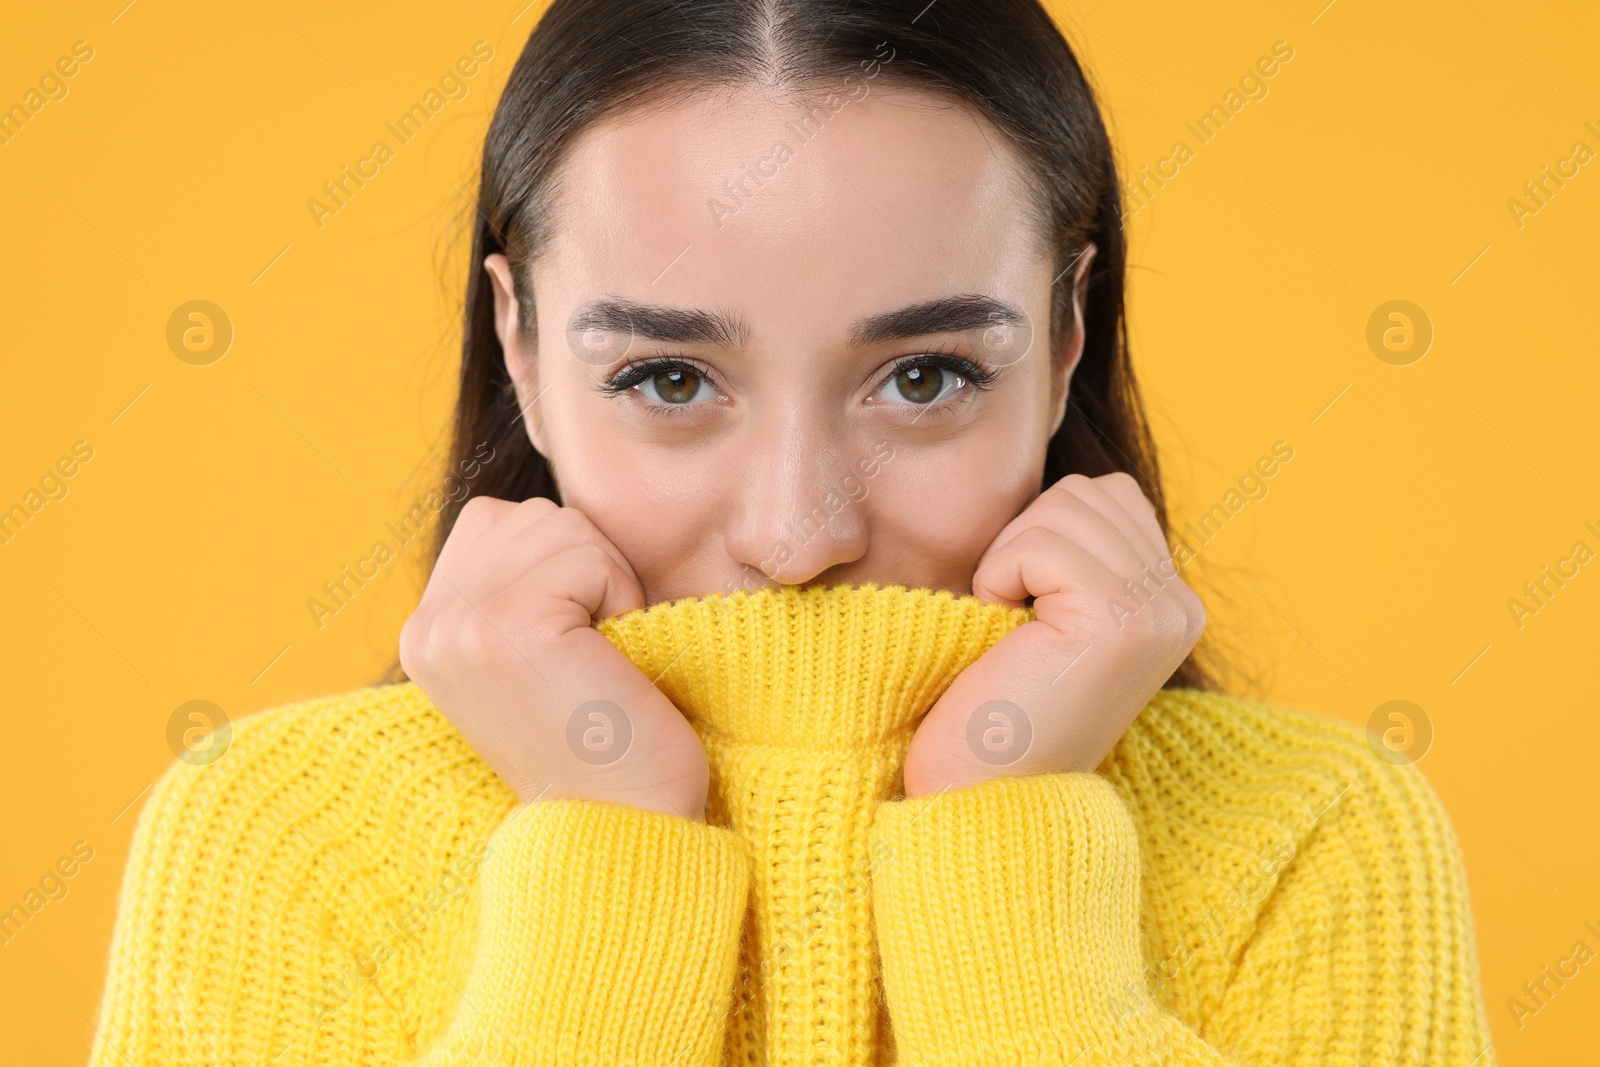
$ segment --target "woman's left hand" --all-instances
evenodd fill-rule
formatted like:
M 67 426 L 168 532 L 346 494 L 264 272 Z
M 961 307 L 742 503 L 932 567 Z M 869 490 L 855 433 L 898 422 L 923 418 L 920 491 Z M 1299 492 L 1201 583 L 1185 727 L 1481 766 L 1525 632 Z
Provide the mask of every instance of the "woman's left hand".
M 1008 775 L 1094 770 L 1200 640 L 1206 617 L 1201 600 L 1179 576 L 1152 506 L 1132 476 L 1121 472 L 1092 478 L 1072 473 L 1053 485 L 1001 530 L 980 560 L 972 582 L 974 596 L 1019 607 L 1031 594 L 1036 618 L 1011 631 L 960 674 L 919 724 L 910 744 L 904 770 L 906 796 L 916 796 Z

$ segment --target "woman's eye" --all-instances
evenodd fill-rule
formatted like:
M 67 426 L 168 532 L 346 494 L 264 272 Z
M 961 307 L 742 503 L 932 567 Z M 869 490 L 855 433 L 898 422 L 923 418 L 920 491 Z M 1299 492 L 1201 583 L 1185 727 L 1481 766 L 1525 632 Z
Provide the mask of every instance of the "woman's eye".
M 685 365 L 658 371 L 644 378 L 635 386 L 648 398 L 664 404 L 680 406 L 694 402 L 698 397 L 703 400 L 715 398 L 716 392 L 707 378 Z
M 917 405 L 928 405 L 943 399 L 960 388 L 965 380 L 960 375 L 934 364 L 914 363 L 903 366 L 887 380 L 878 395 L 879 399 L 896 400 Z

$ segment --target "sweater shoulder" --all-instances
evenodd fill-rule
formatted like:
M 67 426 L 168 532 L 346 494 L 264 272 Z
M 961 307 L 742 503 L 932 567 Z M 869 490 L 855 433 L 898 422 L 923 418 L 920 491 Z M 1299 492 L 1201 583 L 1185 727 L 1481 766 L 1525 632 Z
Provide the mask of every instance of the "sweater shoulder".
M 1211 810 L 1236 806 L 1275 811 L 1333 800 L 1351 782 L 1380 765 L 1392 770 L 1396 766 L 1379 760 L 1359 728 L 1326 715 L 1237 695 L 1185 688 L 1161 689 L 1137 718 L 1106 762 L 1106 769 L 1137 807 L 1165 806 L 1175 788 L 1204 801 Z
M 1141 866 L 1141 917 L 1151 934 L 1145 945 L 1145 964 L 1193 1025 L 1201 1025 L 1221 1008 L 1225 991 L 1253 952 L 1260 968 L 1292 956 L 1317 959 L 1393 959 L 1400 952 L 1421 977 L 1414 996 L 1439 999 L 1439 1017 L 1483 1017 L 1470 900 L 1460 842 L 1439 797 L 1415 761 L 1394 760 L 1359 727 L 1301 709 L 1209 692 L 1173 688 L 1153 699 L 1101 769 L 1122 794 L 1138 835 Z
M 1357 726 L 1311 711 L 1234 695 L 1174 687 L 1158 692 L 1100 768 L 1120 790 L 1139 829 L 1144 864 L 1153 892 L 1193 892 L 1203 885 L 1238 896 L 1241 884 L 1259 888 L 1264 898 L 1299 857 L 1315 846 L 1332 847 L 1349 861 L 1325 869 L 1364 878 L 1397 862 L 1426 868 L 1427 877 L 1443 882 L 1460 882 L 1460 857 L 1456 836 L 1438 795 L 1416 763 L 1384 758 Z
M 516 802 L 513 794 L 414 684 L 402 683 L 288 703 L 240 718 L 214 735 L 209 761 L 178 759 L 161 775 L 139 815 L 121 885 L 101 1029 L 138 1035 L 129 1041 L 158 1041 L 147 1006 L 160 1003 L 183 1035 L 263 1034 L 261 1021 L 283 1011 L 283 997 L 293 996 L 299 1018 L 344 1026 L 373 1025 L 381 1042 L 413 1048 L 444 1026 L 450 1002 L 436 994 L 438 980 L 465 982 L 478 911 L 472 890 L 494 831 Z M 137 1062 L 163 1062 L 164 1055 L 134 1052 Z
M 224 748 L 207 762 L 176 759 L 158 779 L 138 818 L 125 881 L 131 893 L 150 885 L 173 886 L 218 902 L 285 899 L 313 882 L 332 899 L 358 909 L 428 881 L 479 847 L 515 803 L 514 794 L 414 683 L 406 682 L 291 702 L 241 717 L 212 736 Z
M 1276 841 L 1305 841 L 1314 830 L 1358 812 L 1378 810 L 1391 821 L 1436 830 L 1444 815 L 1436 793 L 1414 761 L 1387 758 L 1356 725 L 1295 707 L 1197 689 L 1175 688 L 1161 690 L 1140 714 L 1102 768 L 1122 791 L 1140 822 L 1212 837 L 1228 837 L 1244 827 L 1254 827 L 1245 837 L 1260 843 L 1264 834 Z
M 244 716 L 213 734 L 213 744 L 222 746 L 219 754 L 202 759 L 180 758 L 166 769 L 156 787 L 169 803 L 181 795 L 185 806 L 208 809 L 250 797 L 297 796 L 325 811 L 359 807 L 370 813 L 386 810 L 404 811 L 457 796 L 477 797 L 508 808 L 509 791 L 454 727 L 413 682 L 403 682 L 289 702 Z

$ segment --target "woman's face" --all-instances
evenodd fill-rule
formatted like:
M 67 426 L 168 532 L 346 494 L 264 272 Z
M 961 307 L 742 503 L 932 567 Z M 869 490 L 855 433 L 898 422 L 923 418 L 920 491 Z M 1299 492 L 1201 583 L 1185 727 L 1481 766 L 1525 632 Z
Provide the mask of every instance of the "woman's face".
M 1000 134 L 973 113 L 930 94 L 887 90 L 854 79 L 810 108 L 745 90 L 592 124 L 575 141 L 565 164 L 550 240 L 532 270 L 537 343 L 522 338 L 506 257 L 490 255 L 485 264 L 495 281 L 497 327 L 532 442 L 551 464 L 565 504 L 586 514 L 632 564 L 649 603 L 773 584 L 891 583 L 968 593 L 977 563 L 994 536 L 1039 493 L 1047 443 L 1063 415 L 1068 381 L 1081 351 L 1081 303 L 1058 351 L 1048 350 L 1052 268 L 1022 183 L 1022 163 Z M 1072 267 L 1080 301 L 1091 245 Z

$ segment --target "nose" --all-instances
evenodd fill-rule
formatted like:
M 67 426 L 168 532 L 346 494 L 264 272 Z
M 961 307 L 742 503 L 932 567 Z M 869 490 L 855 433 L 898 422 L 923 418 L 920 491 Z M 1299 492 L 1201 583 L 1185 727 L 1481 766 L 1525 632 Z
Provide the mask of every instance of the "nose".
M 861 559 L 866 554 L 868 535 L 867 484 L 857 467 L 867 453 L 857 457 L 836 433 L 821 432 L 787 421 L 767 434 L 752 432 L 744 437 L 736 454 L 727 456 L 739 472 L 730 475 L 728 516 L 725 531 L 726 548 L 733 561 L 759 583 L 753 569 L 770 582 L 800 586 L 841 565 Z

